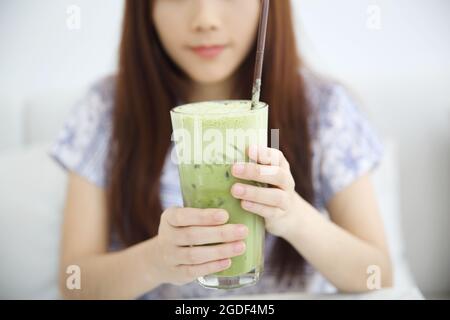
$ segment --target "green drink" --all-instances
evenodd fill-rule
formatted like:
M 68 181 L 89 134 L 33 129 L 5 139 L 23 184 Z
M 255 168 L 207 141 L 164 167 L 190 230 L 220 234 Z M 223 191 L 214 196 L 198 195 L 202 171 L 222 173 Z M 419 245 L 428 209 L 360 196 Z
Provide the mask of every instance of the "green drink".
M 257 282 L 263 270 L 265 229 L 263 219 L 259 216 L 244 210 L 241 206 L 240 201 L 232 196 L 230 190 L 233 184 L 237 182 L 258 185 L 258 182 L 244 181 L 231 176 L 231 164 L 238 162 L 248 162 L 247 147 L 252 144 L 267 146 L 268 105 L 262 102 L 255 108 L 251 110 L 251 101 L 231 100 L 194 103 L 180 106 L 173 109 L 171 115 L 174 134 L 183 200 L 186 207 L 203 208 L 222 208 L 228 211 L 230 218 L 228 223 L 237 224 L 245 224 L 249 230 L 249 234 L 246 240 L 246 252 L 242 255 L 232 258 L 231 267 L 224 271 L 199 278 L 199 283 L 206 287 L 228 289 L 253 284 Z

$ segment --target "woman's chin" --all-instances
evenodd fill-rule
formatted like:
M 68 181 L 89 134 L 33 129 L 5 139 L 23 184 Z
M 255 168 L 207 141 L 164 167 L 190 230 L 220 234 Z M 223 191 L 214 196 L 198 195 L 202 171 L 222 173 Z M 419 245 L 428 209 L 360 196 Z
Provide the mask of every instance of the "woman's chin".
M 211 85 L 219 83 L 224 81 L 228 79 L 230 76 L 229 72 L 225 71 L 218 70 L 214 70 L 202 68 L 198 68 L 194 72 L 190 72 L 189 75 L 192 80 L 197 83 L 203 85 Z

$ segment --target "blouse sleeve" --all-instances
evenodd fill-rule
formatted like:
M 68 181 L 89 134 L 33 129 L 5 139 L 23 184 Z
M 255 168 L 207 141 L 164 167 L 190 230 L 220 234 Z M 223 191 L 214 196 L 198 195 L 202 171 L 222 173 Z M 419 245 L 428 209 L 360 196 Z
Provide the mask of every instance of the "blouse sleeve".
M 319 116 L 319 141 L 321 153 L 319 159 L 319 184 L 321 199 L 318 199 L 324 207 L 334 195 L 348 186 L 359 177 L 366 173 L 370 173 L 380 163 L 383 153 L 383 147 L 381 141 L 365 116 L 348 94 L 344 88 L 336 85 L 331 92 L 328 102 Z
M 82 99 L 76 104 L 52 146 L 50 150 L 50 156 L 67 171 L 71 171 L 83 177 L 92 183 L 100 187 L 105 187 L 106 181 L 106 169 L 108 157 L 112 124 L 111 121 L 112 103 L 111 84 L 104 80 L 92 87 Z

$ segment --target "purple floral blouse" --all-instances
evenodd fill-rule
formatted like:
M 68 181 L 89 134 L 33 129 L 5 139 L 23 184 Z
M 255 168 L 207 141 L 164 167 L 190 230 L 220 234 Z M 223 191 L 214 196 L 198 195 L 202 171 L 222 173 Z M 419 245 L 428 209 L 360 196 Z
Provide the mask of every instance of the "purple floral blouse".
M 312 112 L 310 123 L 313 152 L 312 158 L 313 182 L 316 199 L 315 207 L 326 215 L 326 204 L 335 194 L 351 184 L 355 179 L 375 168 L 382 158 L 382 144 L 365 116 L 341 85 L 320 80 L 309 73 L 303 72 Z M 50 151 L 50 155 L 63 167 L 78 174 L 99 187 L 104 187 L 106 183 L 105 168 L 107 162 L 111 136 L 115 78 L 111 76 L 96 83 L 75 106 Z M 234 295 L 270 293 L 295 291 L 322 292 L 332 292 L 336 289 L 308 264 L 306 276 L 291 275 L 289 283 L 279 283 L 269 265 L 271 249 L 276 236 L 267 235 L 265 248 L 266 266 L 260 281 L 254 286 L 226 291 L 203 288 L 195 282 L 182 286 L 162 285 L 139 298 L 146 299 L 180 299 Z M 183 205 L 177 167 L 170 159 L 169 151 L 161 178 L 161 199 L 163 208 Z M 111 250 L 120 249 L 120 245 L 112 242 Z

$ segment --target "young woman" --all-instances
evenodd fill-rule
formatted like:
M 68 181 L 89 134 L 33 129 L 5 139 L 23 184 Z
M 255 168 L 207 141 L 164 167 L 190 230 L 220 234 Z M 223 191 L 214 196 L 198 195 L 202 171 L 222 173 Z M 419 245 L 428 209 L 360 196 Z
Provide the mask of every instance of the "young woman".
M 270 105 L 269 128 L 280 129 L 280 151 L 270 148 L 251 148 L 250 156 L 259 163 L 233 167 L 232 174 L 243 179 L 270 183 L 273 187 L 263 188 L 237 183 L 230 191 L 247 211 L 264 216 L 267 230 L 265 271 L 257 285 L 231 291 L 207 289 L 192 281 L 201 276 L 229 268 L 230 258 L 245 252 L 244 240 L 248 232 L 245 226 L 228 224 L 228 213 L 217 208 L 205 209 L 183 208 L 176 164 L 170 162 L 171 138 L 170 108 L 183 103 L 208 100 L 245 99 L 250 97 L 261 0 L 131 0 L 126 3 L 118 73 L 97 83 L 77 106 L 52 149 L 52 156 L 70 172 L 62 240 L 60 281 L 62 294 L 67 298 L 179 298 L 303 290 L 320 291 L 328 287 L 347 292 L 367 291 L 368 268 L 375 265 L 380 272 L 382 287 L 391 285 L 392 271 L 382 223 L 370 179 L 370 172 L 381 160 L 381 145 L 367 121 L 341 86 L 315 76 L 302 65 L 297 53 L 289 0 L 271 1 L 261 99 Z M 81 272 L 81 290 L 69 290 L 66 286 L 68 265 L 79 265 Z M 261 165 L 279 165 L 280 169 L 269 180 L 258 173 Z M 190 244 L 223 243 L 214 245 L 189 247 Z M 281 155 L 281 164 L 273 163 L 274 155 Z

